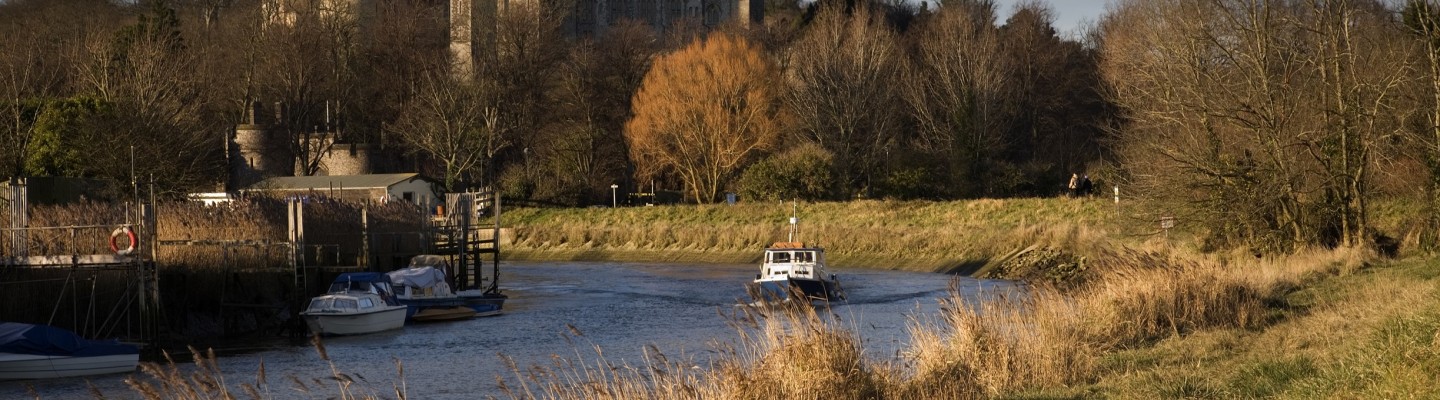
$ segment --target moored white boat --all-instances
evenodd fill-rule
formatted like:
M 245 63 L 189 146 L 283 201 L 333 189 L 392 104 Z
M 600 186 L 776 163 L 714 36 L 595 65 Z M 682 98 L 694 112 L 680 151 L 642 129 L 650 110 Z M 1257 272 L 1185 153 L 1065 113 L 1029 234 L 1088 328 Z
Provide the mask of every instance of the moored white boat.
M 112 340 L 89 340 L 67 330 L 48 326 L 6 322 L 0 324 L 0 380 L 60 378 L 131 372 L 135 371 L 139 363 L 139 347 Z
M 319 296 L 312 299 L 308 308 L 301 314 L 310 330 L 317 335 L 356 335 L 383 331 L 402 327 L 406 318 L 407 306 L 392 303 L 378 293 L 358 292 L 341 292 Z

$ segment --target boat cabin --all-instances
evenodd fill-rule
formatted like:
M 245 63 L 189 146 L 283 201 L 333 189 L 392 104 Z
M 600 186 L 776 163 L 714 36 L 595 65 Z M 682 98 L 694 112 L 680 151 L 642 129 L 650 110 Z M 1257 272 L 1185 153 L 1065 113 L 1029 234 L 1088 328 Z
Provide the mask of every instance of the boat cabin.
M 363 292 L 355 295 L 347 294 L 336 294 L 320 296 L 312 299 L 306 311 L 312 313 L 356 314 L 379 310 L 383 306 L 387 306 L 386 302 L 377 295 Z
M 785 276 L 797 278 L 827 279 L 824 275 L 824 256 L 823 249 L 816 247 L 806 247 L 803 243 L 795 242 L 779 242 L 765 250 L 764 258 L 760 278 Z

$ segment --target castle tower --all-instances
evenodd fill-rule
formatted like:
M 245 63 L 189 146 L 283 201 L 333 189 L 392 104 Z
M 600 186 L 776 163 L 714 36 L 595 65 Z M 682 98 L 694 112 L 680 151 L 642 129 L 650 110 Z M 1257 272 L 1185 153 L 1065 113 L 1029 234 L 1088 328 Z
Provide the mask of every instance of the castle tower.
M 236 125 L 234 135 L 228 142 L 227 155 L 229 159 L 230 175 L 227 191 L 246 187 L 269 177 L 293 175 L 293 157 L 291 147 L 283 134 L 276 132 L 260 115 L 260 107 L 258 102 L 253 102 L 247 111 L 243 123 Z M 278 103 L 276 113 L 281 112 Z M 278 114 L 274 120 L 282 120 Z
M 330 135 L 318 135 L 310 140 L 315 142 L 315 148 L 323 148 L 320 154 L 320 158 L 315 176 L 361 176 L 374 173 L 373 154 L 370 154 L 370 144 L 363 144 L 363 142 L 341 142 L 337 140 L 331 140 Z M 321 141 L 328 141 L 328 144 L 321 144 Z
M 452 73 L 457 77 L 472 77 L 478 64 L 488 58 L 483 56 L 494 49 L 497 3 L 505 0 L 450 0 L 449 24 Z
M 360 175 L 373 173 L 373 165 L 372 156 L 369 144 L 359 143 L 334 143 L 321 157 L 318 175 Z

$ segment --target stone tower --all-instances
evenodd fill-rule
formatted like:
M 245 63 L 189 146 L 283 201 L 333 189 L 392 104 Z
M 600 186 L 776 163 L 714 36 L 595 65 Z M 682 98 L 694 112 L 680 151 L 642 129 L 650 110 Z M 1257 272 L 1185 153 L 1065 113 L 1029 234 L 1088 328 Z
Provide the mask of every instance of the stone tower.
M 285 135 L 272 128 L 272 122 L 281 120 L 281 106 L 276 105 L 276 116 L 272 119 L 263 118 L 258 102 L 252 102 L 245 116 L 244 123 L 236 125 L 234 134 L 227 143 L 227 152 L 231 174 L 226 189 L 233 190 L 246 187 L 269 177 L 293 175 L 293 159 L 292 148 Z
M 373 173 L 373 165 L 370 145 L 363 143 L 350 143 L 334 142 L 320 155 L 319 166 L 316 175 L 326 176 L 341 175 L 359 175 Z
M 449 16 L 450 48 L 452 71 L 457 77 L 467 77 L 472 76 L 478 64 L 489 58 L 483 56 L 493 51 L 495 39 L 496 11 L 500 1 L 508 4 L 508 0 L 449 0 Z

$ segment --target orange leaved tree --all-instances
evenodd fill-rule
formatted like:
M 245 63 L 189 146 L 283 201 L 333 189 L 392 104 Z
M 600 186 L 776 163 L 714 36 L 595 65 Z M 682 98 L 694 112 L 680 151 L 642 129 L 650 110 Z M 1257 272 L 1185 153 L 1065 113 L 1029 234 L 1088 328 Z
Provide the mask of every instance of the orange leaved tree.
M 760 152 L 771 148 L 780 138 L 778 67 L 765 57 L 761 49 L 743 38 L 716 32 L 703 40 L 697 40 L 681 50 L 659 57 L 645 77 L 632 102 L 633 117 L 625 126 L 625 136 L 638 173 L 645 177 L 671 172 L 685 184 L 688 197 L 699 203 L 715 201 L 724 185 Z

